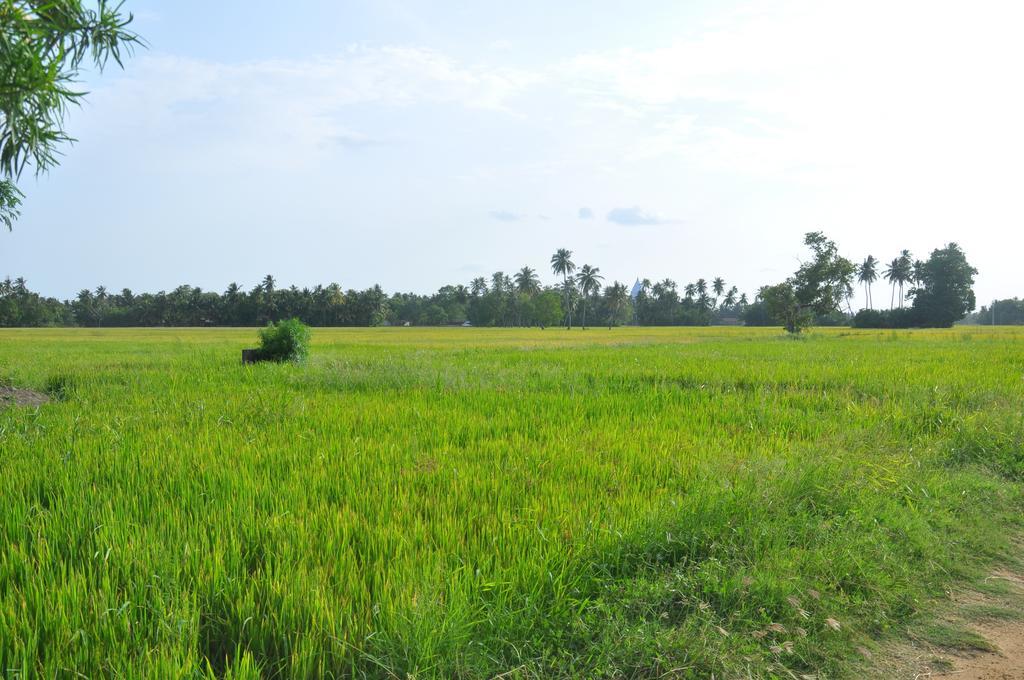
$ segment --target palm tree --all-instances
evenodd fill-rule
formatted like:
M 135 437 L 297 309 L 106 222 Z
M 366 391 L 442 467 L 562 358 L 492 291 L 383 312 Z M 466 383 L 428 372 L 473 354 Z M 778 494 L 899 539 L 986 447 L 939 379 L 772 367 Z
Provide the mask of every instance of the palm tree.
M 865 300 L 869 309 L 873 309 L 873 302 L 871 292 L 871 286 L 877 280 L 878 276 L 877 270 L 878 262 L 872 255 L 869 255 L 860 266 L 858 270 L 858 281 L 864 285 L 865 293 Z
M 608 322 L 610 330 L 615 321 L 621 318 L 622 309 L 629 299 L 629 292 L 624 284 L 615 281 L 611 286 L 606 287 L 604 293 L 608 306 L 609 315 Z
M 532 295 L 540 291 L 539 279 L 535 271 L 531 268 L 525 265 L 520 271 L 515 274 L 514 279 L 517 290 L 521 293 Z
M 241 287 L 237 283 L 233 282 L 228 285 L 222 296 L 221 305 L 225 319 L 233 325 L 242 325 L 241 312 L 239 303 L 243 294 Z
M 567 316 L 571 318 L 572 311 L 577 305 L 579 292 L 577 287 L 575 278 L 568 278 L 555 287 L 561 290 L 563 299 L 563 305 Z
M 549 261 L 554 274 L 563 276 L 563 290 L 566 313 L 567 327 L 571 329 L 571 308 L 569 296 L 570 291 L 568 285 L 569 278 L 576 270 L 576 265 L 571 261 L 572 251 L 564 248 L 559 248 Z
M 725 280 L 721 277 L 716 277 L 712 283 L 712 289 L 715 296 L 714 303 L 717 307 L 718 299 L 722 295 L 725 290 Z
M 894 307 L 895 294 L 897 283 L 901 275 L 900 270 L 901 266 L 899 258 L 895 258 L 890 263 L 888 267 L 883 273 L 883 277 L 892 284 L 892 289 L 890 309 Z
M 723 301 L 723 306 L 727 308 L 733 307 L 736 303 L 737 296 L 738 290 L 736 286 L 732 286 L 727 292 Z
M 470 286 L 470 290 L 473 297 L 480 297 L 488 292 L 488 287 L 486 279 L 482 277 L 477 277 L 472 280 Z
M 499 294 L 507 293 L 511 287 L 510 285 L 505 285 L 509 283 L 509 278 L 501 270 L 492 274 L 491 279 L 491 289 L 494 293 Z
M 691 300 L 694 298 L 696 291 L 696 286 L 692 283 L 687 283 L 684 288 L 684 294 L 686 299 Z
M 599 289 L 600 283 L 603 279 L 599 274 L 599 268 L 584 264 L 581 268 L 576 277 L 576 281 L 580 288 L 582 295 L 583 310 L 582 315 L 582 329 L 586 330 L 586 318 L 587 300 L 593 291 Z
M 695 289 L 697 294 L 699 298 L 706 298 L 707 288 L 707 283 L 705 279 L 699 278 L 695 284 Z
M 258 295 L 257 300 L 261 303 L 258 308 L 259 320 L 262 324 L 277 319 L 275 298 L 276 282 L 272 275 L 267 274 L 257 286 L 254 292 Z
M 914 264 L 913 259 L 909 251 L 905 249 L 903 249 L 898 260 L 899 264 L 898 271 L 898 281 L 900 296 L 900 308 L 903 308 L 903 302 L 905 297 L 904 292 L 904 284 L 913 282 L 914 270 Z

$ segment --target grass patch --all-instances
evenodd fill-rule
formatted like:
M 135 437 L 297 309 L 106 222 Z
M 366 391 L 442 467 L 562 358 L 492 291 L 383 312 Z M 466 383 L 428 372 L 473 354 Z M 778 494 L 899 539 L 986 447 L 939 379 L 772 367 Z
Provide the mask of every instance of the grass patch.
M 962 652 L 991 652 L 996 651 L 996 647 L 981 635 L 971 630 L 964 625 L 947 622 L 933 622 L 916 626 L 913 630 L 914 636 L 936 646 L 953 651 Z
M 968 619 L 974 621 L 1006 621 L 1019 620 L 1024 617 L 1020 610 L 1003 606 L 987 604 L 968 605 L 961 610 L 963 615 Z

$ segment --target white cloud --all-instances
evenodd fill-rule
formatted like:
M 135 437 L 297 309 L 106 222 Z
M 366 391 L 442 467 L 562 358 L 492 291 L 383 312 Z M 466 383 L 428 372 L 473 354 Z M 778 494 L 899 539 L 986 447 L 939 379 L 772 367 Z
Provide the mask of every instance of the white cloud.
M 607 215 L 607 220 L 620 225 L 629 226 L 654 225 L 669 224 L 677 221 L 664 218 L 658 215 L 647 212 L 636 206 L 631 207 L 625 207 L 613 208 Z
M 352 46 L 327 57 L 229 63 L 157 54 L 130 60 L 126 75 L 106 75 L 71 121 L 73 134 L 82 140 L 61 171 L 92 150 L 94 163 L 127 158 L 173 189 L 202 175 L 204 186 L 249 185 L 254 175 L 280 191 L 259 197 L 291 216 L 300 194 L 311 225 L 337 216 L 316 204 L 321 192 L 346 190 L 347 214 L 381 227 L 374 234 L 434 221 L 482 251 L 506 252 L 510 245 L 476 240 L 479 222 L 492 206 L 511 205 L 522 211 L 491 210 L 493 220 L 524 220 L 517 232 L 535 225 L 537 240 L 557 232 L 560 238 L 607 238 L 608 259 L 665 260 L 667 269 L 722 247 L 717 234 L 730 229 L 758 261 L 799 251 L 799 231 L 821 227 L 851 251 L 935 247 L 950 238 L 962 238 L 970 256 L 988 246 L 984 234 L 1019 234 L 1024 215 L 1016 195 L 1024 179 L 1024 92 L 1017 85 L 1024 49 L 1016 34 L 1024 19 L 1024 6 L 995 0 L 968 5 L 939 1 L 845 3 L 832 0 L 783 0 L 712 16 L 666 43 L 635 41 L 630 49 L 610 49 L 596 43 L 585 53 L 562 59 L 520 55 L 520 44 L 483 43 L 477 51 L 455 44 L 451 53 L 411 46 Z M 667 219 L 634 206 L 654 206 L 695 226 L 682 242 L 631 254 L 614 225 L 567 220 L 544 225 L 524 215 L 565 215 L 596 197 L 617 208 L 606 215 L 612 224 L 654 224 Z M 1001 267 L 1006 280 L 1017 276 L 1005 243 L 977 261 L 983 278 Z M 734 248 L 723 266 L 756 272 Z M 134 191 L 160 191 L 140 182 Z
M 467 66 L 433 50 L 408 47 L 351 47 L 339 56 L 310 60 L 283 60 L 230 64 L 170 56 L 145 56 L 130 66 L 130 75 L 103 84 L 92 94 L 92 106 L 106 110 L 157 144 L 168 140 L 182 152 L 197 153 L 235 163 L 299 166 L 309 162 L 311 155 L 330 146 L 359 147 L 382 141 L 363 131 L 352 129 L 345 118 L 356 107 L 406 108 L 419 105 L 450 104 L 466 108 L 507 113 L 509 102 L 537 79 L 525 71 Z M 109 120 L 96 121 L 98 129 L 110 131 Z
M 492 219 L 504 222 L 516 222 L 524 219 L 524 215 L 506 210 L 492 210 L 489 214 Z

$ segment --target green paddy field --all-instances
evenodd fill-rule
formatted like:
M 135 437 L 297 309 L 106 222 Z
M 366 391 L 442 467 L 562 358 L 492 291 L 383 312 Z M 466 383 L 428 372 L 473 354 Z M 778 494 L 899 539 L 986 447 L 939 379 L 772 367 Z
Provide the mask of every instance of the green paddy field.
M 840 677 L 863 673 L 866 653 L 915 624 L 953 582 L 974 580 L 998 562 L 1017 559 L 1014 541 L 1024 527 L 1024 328 L 959 328 L 937 331 L 819 330 L 793 341 L 774 329 L 314 329 L 312 353 L 305 365 L 239 365 L 240 349 L 254 344 L 254 329 L 0 330 L 0 383 L 48 393 L 49 404 L 0 408 L 0 676 L 25 678 L 612 677 Z

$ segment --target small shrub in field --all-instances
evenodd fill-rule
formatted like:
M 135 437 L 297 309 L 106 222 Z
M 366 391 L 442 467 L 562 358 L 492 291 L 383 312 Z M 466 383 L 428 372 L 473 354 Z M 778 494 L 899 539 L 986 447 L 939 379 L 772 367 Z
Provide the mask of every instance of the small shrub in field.
M 311 333 L 309 327 L 295 318 L 289 320 L 272 323 L 259 331 L 260 356 L 261 360 L 278 361 L 303 361 L 308 354 L 308 347 Z

